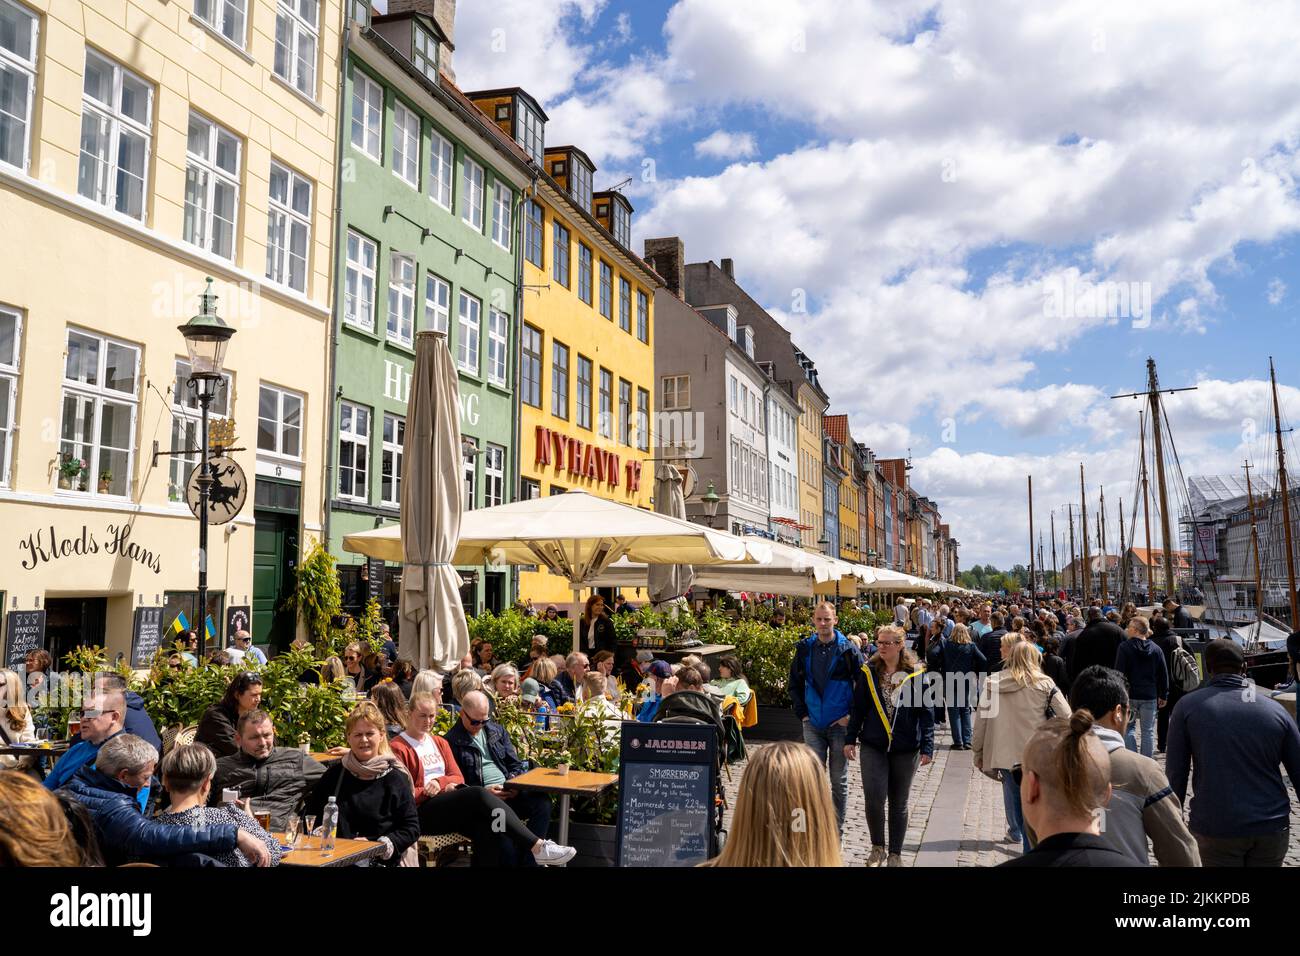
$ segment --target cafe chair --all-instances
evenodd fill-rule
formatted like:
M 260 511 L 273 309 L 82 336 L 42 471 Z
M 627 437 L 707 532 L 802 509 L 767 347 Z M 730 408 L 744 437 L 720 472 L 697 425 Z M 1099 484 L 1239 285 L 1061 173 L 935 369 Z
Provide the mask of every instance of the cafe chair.
M 176 745 L 189 745 L 193 743 L 197 734 L 197 724 L 186 727 L 175 726 L 166 728 L 160 734 L 162 745 L 161 756 L 165 757 Z
M 459 852 L 462 848 L 468 849 L 472 847 L 472 842 L 470 838 L 462 834 L 456 833 L 437 835 L 422 835 L 418 842 L 420 863 L 425 866 L 432 867 L 438 866 L 444 857 L 449 857 L 453 851 Z

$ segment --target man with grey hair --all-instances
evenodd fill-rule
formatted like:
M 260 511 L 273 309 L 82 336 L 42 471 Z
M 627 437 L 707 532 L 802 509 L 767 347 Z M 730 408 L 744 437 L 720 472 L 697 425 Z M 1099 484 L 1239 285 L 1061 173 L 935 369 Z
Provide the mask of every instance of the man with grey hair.
M 589 669 L 589 662 L 586 654 L 579 652 L 574 652 L 569 654 L 565 660 L 565 667 L 563 672 L 558 675 L 558 682 L 565 695 L 567 700 L 577 700 L 577 690 L 581 685 L 582 680 Z
M 238 849 L 254 865 L 263 866 L 269 864 L 269 854 L 265 846 L 250 834 L 232 825 L 193 828 L 173 827 L 148 819 L 142 814 L 136 799 L 136 792 L 150 783 L 159 755 L 151 744 L 134 735 L 119 733 L 104 743 L 97 754 L 94 766 L 82 766 L 63 791 L 67 796 L 81 804 L 90 812 L 106 865 L 114 866 L 133 859 L 156 860 L 164 862 L 194 862 L 210 855 Z

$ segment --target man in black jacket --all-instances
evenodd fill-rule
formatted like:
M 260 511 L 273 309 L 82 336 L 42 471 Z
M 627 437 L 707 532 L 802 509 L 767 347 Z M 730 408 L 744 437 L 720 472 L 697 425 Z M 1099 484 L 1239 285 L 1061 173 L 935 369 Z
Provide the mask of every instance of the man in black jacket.
M 986 671 L 991 672 L 1001 670 L 1001 639 L 1007 632 L 1005 626 L 1005 618 L 1000 612 L 996 612 L 991 615 L 990 622 L 992 629 L 978 639 L 978 646 L 986 661 Z
M 1124 631 L 1117 625 L 1105 619 L 1100 608 L 1093 607 L 1088 609 L 1088 622 L 1074 642 L 1069 664 L 1071 681 L 1087 668 L 1096 665 L 1114 668 L 1117 653 L 1126 638 Z
M 1170 620 L 1175 630 L 1185 630 L 1192 629 L 1195 625 L 1189 614 L 1182 606 L 1172 599 L 1166 599 L 1163 603 L 1166 616 Z
M 211 788 L 210 805 L 219 805 L 224 789 L 236 789 L 241 797 L 251 797 L 255 802 L 255 809 L 271 813 L 272 830 L 283 830 L 288 819 L 297 813 L 306 795 L 325 771 L 324 765 L 297 749 L 275 746 L 274 728 L 269 713 L 259 709 L 244 714 L 238 719 L 235 740 L 238 749 L 236 753 L 219 759 Z

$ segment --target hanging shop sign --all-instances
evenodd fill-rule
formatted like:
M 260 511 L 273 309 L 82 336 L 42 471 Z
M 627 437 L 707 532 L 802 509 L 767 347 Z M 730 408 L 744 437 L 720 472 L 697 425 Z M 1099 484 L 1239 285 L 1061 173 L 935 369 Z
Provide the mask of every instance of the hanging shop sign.
M 208 514 L 209 525 L 220 525 L 229 522 L 239 514 L 247 499 L 248 483 L 242 467 L 233 459 L 216 455 L 208 457 L 208 466 L 212 481 L 209 489 Z M 200 517 L 200 490 L 199 477 L 202 470 L 197 466 L 191 471 L 186 488 L 186 501 L 195 517 Z

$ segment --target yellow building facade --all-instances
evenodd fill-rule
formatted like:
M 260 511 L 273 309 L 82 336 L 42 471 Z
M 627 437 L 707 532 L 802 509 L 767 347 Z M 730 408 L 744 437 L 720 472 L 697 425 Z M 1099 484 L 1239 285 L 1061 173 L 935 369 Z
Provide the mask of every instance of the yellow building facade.
M 343 10 L 338 0 L 303 5 L 251 0 L 199 5 L 178 0 L 0 0 L 0 61 L 24 102 L 6 121 L 9 149 L 0 156 L 0 215 L 8 240 L 0 276 L 0 591 L 7 611 L 44 611 L 44 645 L 58 658 L 78 644 L 104 644 L 112 655 L 130 655 L 136 608 L 162 607 L 164 629 L 182 614 L 197 627 L 198 522 L 184 500 L 197 455 L 197 403 L 186 387 L 190 368 L 178 326 L 197 312 L 206 277 L 213 277 L 219 315 L 236 330 L 226 357 L 227 377 L 212 406 L 213 418 L 232 421 L 242 482 L 226 479 L 247 500 L 232 522 L 211 528 L 207 565 L 214 638 L 224 643 L 228 612 L 246 607 L 256 643 L 292 639 L 293 617 L 278 611 L 300 554 L 321 530 L 336 141 L 338 53 Z M 179 457 L 154 456 L 174 448 L 191 450 Z
M 823 455 L 823 420 L 826 404 L 811 383 L 799 382 L 797 397 L 800 409 L 798 433 L 801 526 L 801 541 L 804 547 L 811 550 L 818 550 L 818 541 L 824 532 Z

